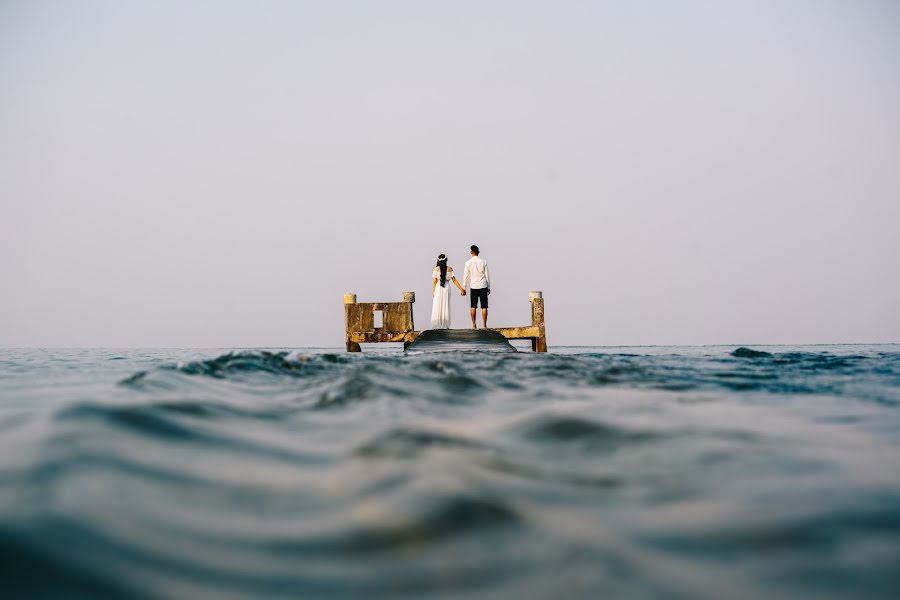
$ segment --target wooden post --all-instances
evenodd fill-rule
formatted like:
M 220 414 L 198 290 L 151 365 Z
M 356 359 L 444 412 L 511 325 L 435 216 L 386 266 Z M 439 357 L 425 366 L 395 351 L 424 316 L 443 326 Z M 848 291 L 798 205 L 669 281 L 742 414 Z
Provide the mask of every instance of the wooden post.
M 532 350 L 536 352 L 547 352 L 547 346 L 544 321 L 544 301 L 541 291 L 533 291 L 529 293 L 529 300 L 532 305 L 532 326 L 539 328 L 539 336 L 532 339 Z
M 415 331 L 413 313 L 413 309 L 412 305 L 415 301 L 415 292 L 403 292 L 402 297 L 402 301 L 410 304 L 409 310 L 409 314 L 410 330 Z M 404 351 L 410 346 L 412 342 L 407 340 L 408 341 L 404 341 L 403 345 Z
M 357 299 L 356 294 L 344 294 L 343 299 L 345 307 L 345 339 L 347 352 L 361 352 L 361 347 L 357 342 L 351 341 L 350 334 L 351 332 L 349 311 L 350 309 L 349 305 L 356 304 Z

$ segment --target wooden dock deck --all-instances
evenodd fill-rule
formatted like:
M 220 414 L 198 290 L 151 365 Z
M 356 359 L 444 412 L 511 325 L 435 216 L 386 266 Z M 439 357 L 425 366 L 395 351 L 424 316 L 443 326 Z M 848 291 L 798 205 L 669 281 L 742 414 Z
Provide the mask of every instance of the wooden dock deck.
M 471 351 L 513 353 L 518 352 L 501 333 L 490 329 L 444 329 L 423 331 L 405 351 L 409 354 L 460 351 Z

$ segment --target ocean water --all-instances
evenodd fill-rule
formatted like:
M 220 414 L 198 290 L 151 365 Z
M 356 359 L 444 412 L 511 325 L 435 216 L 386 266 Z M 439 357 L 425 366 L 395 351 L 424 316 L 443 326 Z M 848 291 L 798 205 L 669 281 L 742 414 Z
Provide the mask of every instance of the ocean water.
M 548 355 L 456 353 L 407 357 L 393 348 L 349 355 L 334 349 L 209 350 L 0 350 L 0 594 L 5 598 L 754 598 L 896 598 L 900 589 L 900 345 L 760 347 L 772 356 L 734 357 L 730 347 L 552 348 Z

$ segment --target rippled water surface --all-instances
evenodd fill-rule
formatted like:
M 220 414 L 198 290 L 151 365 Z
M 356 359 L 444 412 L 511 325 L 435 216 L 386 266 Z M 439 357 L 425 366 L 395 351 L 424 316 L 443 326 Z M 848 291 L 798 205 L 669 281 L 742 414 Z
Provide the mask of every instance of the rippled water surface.
M 567 598 L 891 598 L 900 590 L 900 345 L 866 346 L 764 347 L 772 356 L 734 357 L 734 347 L 621 348 L 559 348 L 547 355 L 456 353 L 410 356 L 388 349 L 352 355 L 326 350 L 0 350 L 0 565 L 5 598 L 288 598 L 402 597 Z

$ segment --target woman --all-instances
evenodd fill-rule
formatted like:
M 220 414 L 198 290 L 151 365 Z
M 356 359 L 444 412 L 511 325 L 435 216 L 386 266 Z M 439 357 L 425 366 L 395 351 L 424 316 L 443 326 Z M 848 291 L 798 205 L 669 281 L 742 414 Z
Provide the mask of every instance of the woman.
M 465 296 L 465 291 L 455 277 L 452 268 L 448 267 L 446 254 L 440 254 L 437 259 L 437 263 L 433 273 L 433 281 L 432 290 L 433 302 L 431 324 L 431 329 L 450 329 L 450 295 L 448 283 L 448 278 L 454 283 L 459 290 L 461 295 Z

